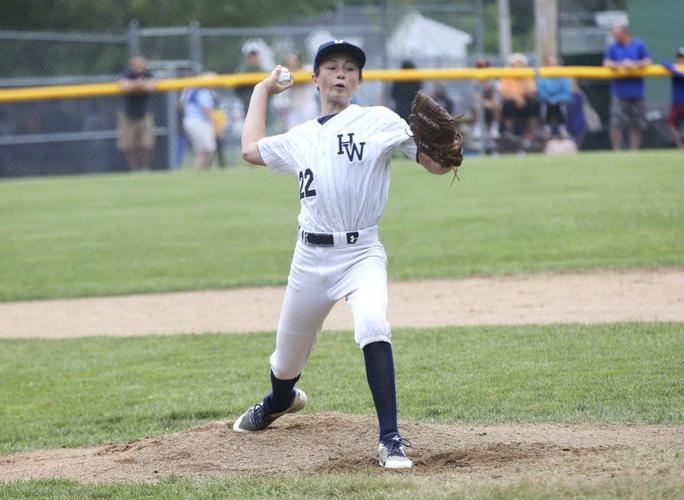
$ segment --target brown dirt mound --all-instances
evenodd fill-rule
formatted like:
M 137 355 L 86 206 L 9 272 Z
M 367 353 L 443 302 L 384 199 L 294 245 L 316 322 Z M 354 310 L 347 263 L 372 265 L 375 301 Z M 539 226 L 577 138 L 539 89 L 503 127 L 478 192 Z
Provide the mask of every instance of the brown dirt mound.
M 245 434 L 233 432 L 229 422 L 214 422 L 171 435 L 137 440 L 129 443 L 86 448 L 44 450 L 0 457 L 0 480 L 68 478 L 84 482 L 117 481 L 152 481 L 172 474 L 188 477 L 227 476 L 247 473 L 259 475 L 278 473 L 353 473 L 373 470 L 377 474 L 388 473 L 377 466 L 375 451 L 375 417 L 328 413 L 316 415 L 286 416 L 263 433 Z M 413 449 L 408 451 L 418 466 L 404 473 L 419 477 L 495 482 L 515 482 L 531 480 L 547 483 L 560 480 L 597 482 L 617 477 L 682 481 L 684 468 L 684 426 L 534 424 L 506 425 L 463 424 L 455 425 L 407 423 L 402 428 L 402 433 L 411 438 Z

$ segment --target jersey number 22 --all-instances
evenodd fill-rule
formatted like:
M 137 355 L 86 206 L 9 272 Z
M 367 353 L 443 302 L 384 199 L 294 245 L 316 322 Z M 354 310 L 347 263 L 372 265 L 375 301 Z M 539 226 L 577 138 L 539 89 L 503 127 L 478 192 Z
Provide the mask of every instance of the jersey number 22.
M 314 177 L 313 172 L 308 168 L 304 171 L 299 171 L 298 178 L 299 176 L 299 187 L 300 199 L 316 196 L 316 190 L 311 188 Z

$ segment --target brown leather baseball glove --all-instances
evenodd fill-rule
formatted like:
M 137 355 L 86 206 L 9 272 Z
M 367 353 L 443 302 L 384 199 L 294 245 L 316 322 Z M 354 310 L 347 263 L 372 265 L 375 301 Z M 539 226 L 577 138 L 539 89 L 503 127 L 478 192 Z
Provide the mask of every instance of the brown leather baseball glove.
M 443 107 L 427 94 L 418 90 L 412 103 L 411 113 L 409 117 L 409 123 L 418 149 L 417 153 L 423 152 L 433 160 L 438 163 L 444 168 L 459 167 L 463 160 L 463 139 L 457 128 L 457 121 Z

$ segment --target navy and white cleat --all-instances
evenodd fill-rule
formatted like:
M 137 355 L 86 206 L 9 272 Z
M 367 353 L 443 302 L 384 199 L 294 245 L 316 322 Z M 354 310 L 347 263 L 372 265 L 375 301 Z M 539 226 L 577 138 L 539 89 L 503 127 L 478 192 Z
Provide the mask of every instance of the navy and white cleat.
M 378 454 L 379 464 L 383 467 L 389 469 L 401 469 L 410 468 L 414 466 L 413 462 L 408 458 L 403 447 L 412 447 L 410 442 L 397 434 L 390 438 L 380 441 L 378 448 Z
M 286 410 L 278 413 L 267 413 L 262 403 L 257 404 L 253 407 L 249 409 L 234 421 L 233 430 L 240 432 L 251 432 L 264 430 L 274 421 L 278 418 L 289 413 L 295 413 L 301 410 L 306 406 L 307 400 L 306 394 L 301 389 L 294 389 L 295 395 L 291 404 Z

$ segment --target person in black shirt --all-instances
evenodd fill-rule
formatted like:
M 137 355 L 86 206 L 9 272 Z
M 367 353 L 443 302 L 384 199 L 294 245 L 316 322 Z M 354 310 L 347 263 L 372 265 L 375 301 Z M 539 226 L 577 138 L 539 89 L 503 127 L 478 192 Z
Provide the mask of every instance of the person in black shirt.
M 258 73 L 264 71 L 260 59 L 260 52 L 255 48 L 251 48 L 246 51 L 244 55 L 244 60 L 235 72 L 239 73 Z M 252 93 L 253 93 L 254 85 L 246 85 L 235 88 L 235 92 L 242 103 L 243 107 L 243 111 L 246 115 L 248 109 Z
M 149 70 L 147 60 L 141 56 L 134 56 L 129 63 L 129 68 L 122 73 L 119 83 L 125 93 L 123 97 L 123 107 L 117 114 L 118 141 L 117 146 L 126 156 L 130 170 L 135 171 L 144 171 L 150 169 L 155 142 L 155 126 L 154 117 L 149 108 L 149 101 L 155 86 L 152 74 Z
M 421 81 L 398 81 L 393 84 L 391 90 L 391 97 L 394 102 L 394 111 L 402 118 L 408 122 L 411 109 L 412 102 L 415 95 L 422 87 Z M 403 60 L 401 68 L 404 69 L 415 69 L 416 67 L 412 61 L 408 60 Z

